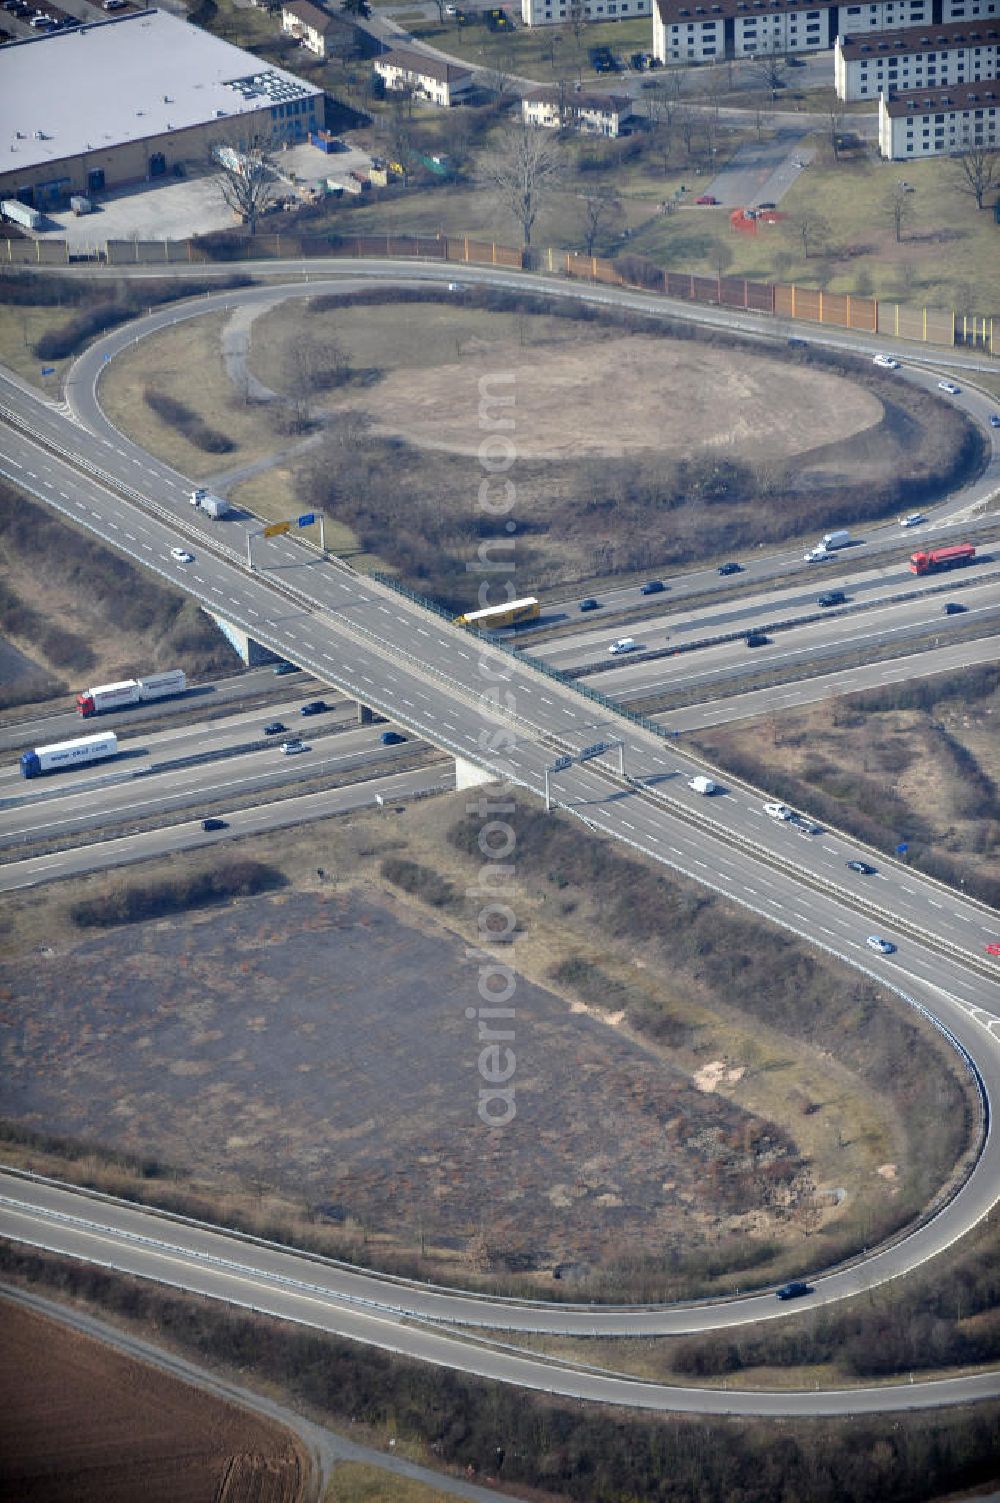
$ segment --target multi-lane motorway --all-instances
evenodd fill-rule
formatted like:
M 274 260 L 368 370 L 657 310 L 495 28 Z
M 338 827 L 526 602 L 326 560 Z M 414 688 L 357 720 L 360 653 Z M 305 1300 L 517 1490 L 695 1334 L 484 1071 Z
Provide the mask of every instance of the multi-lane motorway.
M 938 1019 L 978 1073 L 986 1099 L 1000 1090 L 1000 968 L 983 955 L 998 923 L 991 910 L 887 861 L 876 878 L 860 879 L 845 868 L 856 847 L 832 831 L 811 836 L 767 816 L 756 792 L 733 783 L 724 797 L 705 801 L 686 786 L 698 765 L 661 738 L 496 647 L 481 643 L 394 593 L 284 537 L 254 542 L 254 570 L 245 565 L 245 523 L 207 524 L 191 519 L 186 480 L 108 429 L 93 395 L 102 357 L 136 336 L 132 329 L 80 362 L 69 390 L 75 420 L 9 379 L 0 379 L 0 405 L 8 418 L 6 473 L 34 494 L 186 589 L 188 593 L 327 682 L 448 752 L 538 795 L 555 759 L 612 736 L 624 743 L 625 781 L 600 759 L 564 768 L 553 781 L 556 802 L 591 828 L 672 867 L 885 980 Z M 724 1395 L 665 1389 L 575 1371 L 400 1323 L 401 1310 L 424 1320 L 570 1332 L 630 1333 L 714 1328 L 781 1313 L 772 1299 L 741 1300 L 683 1312 L 532 1310 L 413 1289 L 365 1275 L 222 1240 L 193 1258 L 179 1246 L 191 1231 L 131 1209 L 123 1240 L 122 1211 L 72 1197 L 57 1204 L 46 1187 L 10 1180 L 0 1201 L 0 1231 L 178 1283 L 285 1314 L 432 1360 L 537 1387 L 653 1407 L 779 1413 L 888 1408 L 996 1394 L 1000 1375 L 847 1395 Z M 951 1202 L 911 1235 L 851 1267 L 817 1279 L 817 1302 L 839 1299 L 899 1275 L 934 1256 L 979 1221 L 995 1202 L 1000 1184 L 1000 1148 L 984 1114 L 983 1150 L 970 1176 Z M 864 943 L 872 930 L 889 933 L 900 944 L 896 955 L 876 958 Z M 195 556 L 191 565 L 175 564 L 169 551 L 180 539 Z M 143 322 L 151 327 L 180 317 L 176 309 Z M 291 1258 L 276 1281 L 270 1259 Z

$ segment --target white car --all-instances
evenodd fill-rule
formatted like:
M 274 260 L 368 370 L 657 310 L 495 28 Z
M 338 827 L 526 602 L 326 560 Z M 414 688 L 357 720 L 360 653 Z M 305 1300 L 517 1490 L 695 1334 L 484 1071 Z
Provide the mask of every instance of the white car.
M 637 649 L 638 644 L 634 638 L 628 637 L 622 637 L 611 644 L 608 650 L 611 655 L 619 655 L 629 653 Z
M 884 955 L 888 955 L 895 952 L 896 946 L 891 942 L 877 935 L 870 935 L 866 941 L 868 947 Z
M 878 353 L 873 358 L 873 364 L 880 367 L 887 369 L 895 370 L 900 368 L 900 362 L 892 357 L 882 353 Z
M 766 803 L 764 809 L 766 814 L 773 818 L 785 821 L 789 820 L 792 816 L 793 811 L 787 806 L 782 803 Z
M 298 739 L 285 741 L 281 745 L 281 751 L 286 755 L 292 755 L 304 752 L 309 749 L 305 743 Z
M 190 563 L 194 561 L 193 555 L 189 552 L 179 547 L 175 547 L 171 549 L 171 557 L 176 561 L 180 563 Z
M 899 519 L 899 525 L 903 528 L 911 528 L 921 524 L 926 520 L 922 513 L 913 513 Z
M 953 396 L 960 394 L 961 388 L 956 384 L 947 380 L 938 381 L 938 388 Z

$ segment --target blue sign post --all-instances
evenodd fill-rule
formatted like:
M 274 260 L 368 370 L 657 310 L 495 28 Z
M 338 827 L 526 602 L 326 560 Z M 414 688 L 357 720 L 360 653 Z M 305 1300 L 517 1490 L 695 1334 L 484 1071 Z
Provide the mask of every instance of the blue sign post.
M 300 515 L 297 519 L 297 525 L 301 528 L 315 524 L 315 514 L 310 512 L 305 514 Z
M 908 843 L 902 842 L 896 846 L 895 851 L 896 854 L 901 856 L 907 854 L 908 850 Z
M 44 378 L 56 374 L 56 368 L 52 366 L 45 366 L 41 368 L 41 376 Z

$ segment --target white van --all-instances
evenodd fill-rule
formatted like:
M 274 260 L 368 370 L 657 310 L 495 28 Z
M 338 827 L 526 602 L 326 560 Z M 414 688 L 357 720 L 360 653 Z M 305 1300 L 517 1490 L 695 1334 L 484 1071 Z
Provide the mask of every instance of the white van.
M 828 550 L 844 547 L 850 543 L 850 532 L 846 529 L 842 529 L 825 534 L 822 540 L 822 545 Z
M 711 779 L 703 775 L 698 775 L 689 780 L 688 785 L 692 790 L 704 795 L 710 796 L 714 794 L 718 791 L 718 785 Z
M 631 637 L 624 637 L 617 640 L 611 644 L 608 650 L 613 655 L 619 655 L 632 652 L 637 649 L 637 643 L 635 639 Z

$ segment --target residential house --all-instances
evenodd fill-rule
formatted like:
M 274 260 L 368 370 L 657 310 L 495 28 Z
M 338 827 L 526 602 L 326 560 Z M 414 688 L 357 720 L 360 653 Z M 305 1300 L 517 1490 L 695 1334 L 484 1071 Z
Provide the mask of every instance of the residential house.
M 474 75 L 471 70 L 435 57 L 404 49 L 395 49 L 375 59 L 374 68 L 377 75 L 381 77 L 388 91 L 409 93 L 416 97 L 444 107 L 449 107 L 460 102 L 474 90 Z

